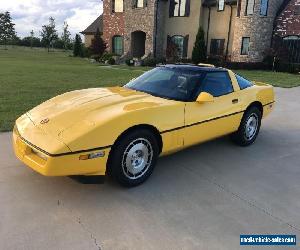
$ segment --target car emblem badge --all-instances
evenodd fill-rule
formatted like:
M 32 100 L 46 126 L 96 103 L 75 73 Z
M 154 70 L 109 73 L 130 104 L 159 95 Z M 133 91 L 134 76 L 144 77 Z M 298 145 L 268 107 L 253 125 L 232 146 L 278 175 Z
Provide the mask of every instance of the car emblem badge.
M 45 119 L 44 119 L 39 123 L 41 124 L 45 124 L 49 122 L 49 119 L 47 118 Z

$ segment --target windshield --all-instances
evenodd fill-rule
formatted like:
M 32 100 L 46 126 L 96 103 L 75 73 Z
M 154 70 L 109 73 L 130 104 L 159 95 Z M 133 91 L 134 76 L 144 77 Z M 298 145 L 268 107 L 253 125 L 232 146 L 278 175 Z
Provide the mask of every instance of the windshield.
M 189 101 L 193 95 L 195 90 L 200 84 L 202 73 L 198 71 L 185 69 L 163 67 L 159 67 L 145 73 L 139 77 L 133 80 L 123 87 L 147 93 L 156 96 L 164 98 L 169 99 L 180 101 Z

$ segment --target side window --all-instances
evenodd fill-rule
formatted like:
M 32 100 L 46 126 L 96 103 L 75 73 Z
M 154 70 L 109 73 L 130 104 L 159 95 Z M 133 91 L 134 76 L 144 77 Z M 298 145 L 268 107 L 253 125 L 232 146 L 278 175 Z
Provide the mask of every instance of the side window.
M 238 84 L 241 90 L 242 90 L 249 87 L 253 86 L 253 84 L 249 81 L 242 77 L 236 74 L 235 74 Z
M 115 13 L 120 13 L 124 11 L 124 5 L 123 0 L 112 0 L 112 12 Z
M 250 43 L 250 38 L 248 37 L 243 37 L 242 39 L 241 54 L 242 55 L 249 55 Z
M 170 0 L 169 11 L 169 17 L 188 17 L 190 14 L 190 0 Z
M 247 0 L 246 5 L 245 15 L 247 16 L 248 15 L 252 15 L 254 14 L 254 10 L 255 0 Z
M 265 16 L 267 16 L 268 8 L 268 0 L 261 0 L 260 13 L 260 15 Z
M 211 39 L 210 52 L 211 55 L 223 55 L 224 51 L 224 49 L 225 39 Z
M 147 0 L 133 0 L 133 6 L 131 7 L 136 8 L 142 8 L 147 7 Z
M 224 11 L 225 7 L 225 0 L 218 0 L 218 11 Z
M 227 72 L 209 72 L 205 76 L 201 85 L 201 91 L 199 92 L 205 92 L 209 93 L 215 97 L 217 97 L 228 94 L 233 92 L 233 87 L 231 81 Z
M 117 55 L 122 55 L 123 53 L 123 37 L 118 35 L 117 35 L 112 38 L 112 52 L 116 54 Z

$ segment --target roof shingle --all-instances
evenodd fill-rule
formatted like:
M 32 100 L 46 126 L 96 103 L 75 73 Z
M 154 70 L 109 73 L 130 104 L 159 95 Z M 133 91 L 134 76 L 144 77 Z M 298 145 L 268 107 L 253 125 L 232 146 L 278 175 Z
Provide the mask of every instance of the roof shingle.
M 85 35 L 94 34 L 96 34 L 97 28 L 99 28 L 100 33 L 103 33 L 103 15 L 100 15 L 92 24 L 87 27 L 84 31 L 80 32 L 81 33 Z

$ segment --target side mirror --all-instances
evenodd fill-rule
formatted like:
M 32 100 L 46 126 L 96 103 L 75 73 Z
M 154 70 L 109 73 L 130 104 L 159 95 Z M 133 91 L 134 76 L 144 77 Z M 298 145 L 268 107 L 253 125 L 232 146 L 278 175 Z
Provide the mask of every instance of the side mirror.
M 214 97 L 210 94 L 206 92 L 201 92 L 196 101 L 196 102 L 201 103 L 213 102 L 214 101 Z

